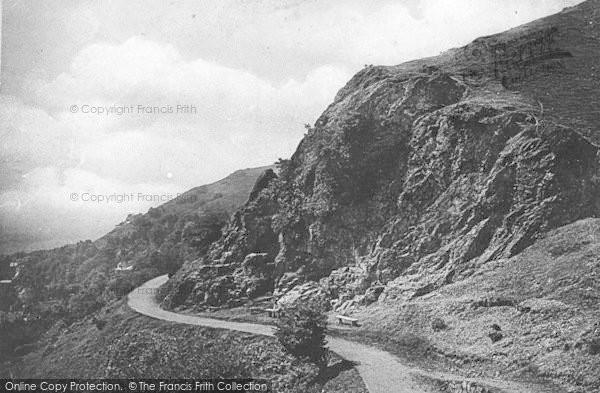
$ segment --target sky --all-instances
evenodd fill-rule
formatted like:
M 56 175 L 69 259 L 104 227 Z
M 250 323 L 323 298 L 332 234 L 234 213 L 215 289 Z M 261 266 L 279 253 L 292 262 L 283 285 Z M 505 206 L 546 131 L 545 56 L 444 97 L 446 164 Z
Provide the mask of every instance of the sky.
M 3 0 L 0 103 L 0 252 L 55 246 L 69 242 L 102 236 L 130 213 L 143 212 L 188 189 L 217 180 L 238 169 L 271 164 L 280 157 L 290 157 L 303 135 L 305 123 L 312 124 L 352 75 L 366 64 L 393 65 L 463 45 L 480 36 L 493 34 L 554 13 L 581 0 L 377 0 L 373 1 L 337 0 L 181 0 Z M 117 195 L 133 195 L 129 201 L 117 202 Z

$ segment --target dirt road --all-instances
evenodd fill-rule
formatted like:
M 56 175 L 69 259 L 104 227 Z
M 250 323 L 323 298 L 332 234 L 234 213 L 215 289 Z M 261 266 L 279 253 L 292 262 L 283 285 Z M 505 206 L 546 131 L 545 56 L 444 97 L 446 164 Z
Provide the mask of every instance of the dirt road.
M 466 380 L 500 389 L 507 393 L 524 393 L 545 391 L 515 383 L 492 379 L 467 379 L 459 376 L 441 372 L 430 372 L 404 365 L 392 354 L 370 346 L 334 337 L 327 337 L 328 345 L 330 349 L 349 361 L 354 362 L 370 393 L 436 393 L 434 389 L 425 385 L 418 377 L 426 377 L 451 381 L 461 381 Z M 273 336 L 273 327 L 267 325 L 219 320 L 196 316 L 180 314 L 161 309 L 155 300 L 154 296 L 158 288 L 168 279 L 166 275 L 152 279 L 133 291 L 128 296 L 128 306 L 139 313 L 150 317 L 166 321 L 223 329 L 234 330 L 258 335 Z

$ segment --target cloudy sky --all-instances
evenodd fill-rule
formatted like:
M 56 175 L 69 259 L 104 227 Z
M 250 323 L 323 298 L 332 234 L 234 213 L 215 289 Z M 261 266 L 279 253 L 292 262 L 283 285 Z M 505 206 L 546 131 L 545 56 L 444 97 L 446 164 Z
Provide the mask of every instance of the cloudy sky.
M 365 64 L 395 64 L 465 44 L 479 36 L 498 32 L 558 11 L 581 1 L 575 0 L 392 0 L 363 1 L 315 0 L 221 0 L 217 1 L 143 0 L 3 0 L 0 117 L 0 248 L 0 253 L 20 248 L 53 246 L 69 241 L 99 237 L 131 212 L 144 212 L 155 202 L 96 203 L 81 200 L 81 196 L 123 194 L 173 195 L 196 186 L 217 180 L 237 169 L 270 164 L 280 157 L 289 157 L 304 133 L 303 123 L 313 123 L 344 83 Z M 155 107 L 171 113 L 140 113 L 140 107 Z M 194 106 L 190 113 L 177 112 L 178 106 Z M 110 114 L 91 113 L 112 108 Z M 72 202 L 72 194 L 80 197 Z

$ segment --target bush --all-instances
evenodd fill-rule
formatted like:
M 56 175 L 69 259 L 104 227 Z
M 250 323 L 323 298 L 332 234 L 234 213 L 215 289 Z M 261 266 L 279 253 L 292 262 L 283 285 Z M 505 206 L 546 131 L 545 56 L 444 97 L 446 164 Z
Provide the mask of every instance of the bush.
M 329 358 L 329 352 L 326 346 L 326 342 L 325 338 L 327 327 L 327 318 L 321 307 L 316 306 L 313 304 L 301 304 L 284 309 L 276 323 L 276 328 L 275 335 L 281 344 L 287 352 L 301 359 L 310 361 L 318 366 L 322 369 L 326 368 Z
M 596 355 L 600 354 L 600 323 L 596 323 L 590 331 L 586 340 L 587 341 L 588 351 L 590 355 Z
M 98 319 L 95 315 L 92 319 L 92 321 L 98 330 L 102 330 L 106 325 L 108 323 L 104 320 L 102 319 Z
M 447 326 L 446 322 L 442 319 L 438 317 L 433 320 L 431 325 L 433 330 L 436 331 L 441 331 L 446 329 L 448 327 Z

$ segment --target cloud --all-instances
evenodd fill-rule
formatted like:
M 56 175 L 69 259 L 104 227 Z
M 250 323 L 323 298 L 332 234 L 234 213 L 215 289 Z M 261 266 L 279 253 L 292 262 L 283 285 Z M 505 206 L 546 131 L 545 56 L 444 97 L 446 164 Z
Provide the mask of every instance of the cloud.
M 158 105 L 190 102 L 199 108 L 203 118 L 221 120 L 233 117 L 253 115 L 257 108 L 268 108 L 277 112 L 271 115 L 275 118 L 277 114 L 284 118 L 292 114 L 315 116 L 333 97 L 335 93 L 350 76 L 350 72 L 342 66 L 327 65 L 311 70 L 303 81 L 291 79 L 277 85 L 243 70 L 227 67 L 199 58 L 186 61 L 172 45 L 161 45 L 138 36 L 133 37 L 118 45 L 106 44 L 94 44 L 80 51 L 73 60 L 69 72 L 61 74 L 51 82 L 38 87 L 37 99 L 40 104 L 57 111 L 65 110 L 72 103 L 119 104 L 129 104 Z
M 25 104 L 12 97 L 0 99 L 0 132 L 3 141 L 2 158 L 12 163 L 9 180 L 3 179 L 4 188 L 0 194 L 0 215 L 5 223 L 4 232 L 62 232 L 63 237 L 70 238 L 77 233 L 87 236 L 105 232 L 129 212 L 142 212 L 159 202 L 136 201 L 125 204 L 76 204 L 68 198 L 73 193 L 91 192 L 104 195 L 124 193 L 175 193 L 222 178 L 237 169 L 268 164 L 291 154 L 304 132 L 303 123 L 312 123 L 350 76 L 348 71 L 336 65 L 326 65 L 310 71 L 303 80 L 292 79 L 276 84 L 246 71 L 220 65 L 200 58 L 186 59 L 171 45 L 160 44 L 136 35 L 118 44 L 96 43 L 82 49 L 74 58 L 68 70 L 50 81 L 38 80 L 29 85 L 35 92 L 33 103 Z M 171 107 L 174 111 L 178 104 L 195 106 L 195 113 L 138 113 L 138 105 L 145 107 Z M 83 113 L 83 108 L 107 108 L 113 106 L 133 107 L 132 112 L 104 114 Z M 77 113 L 71 113 L 71 105 L 77 105 Z
M 393 65 L 417 58 L 436 55 L 441 51 L 465 44 L 479 36 L 496 33 L 549 14 L 560 11 L 563 7 L 577 3 L 582 0 L 502 0 L 406 0 L 402 1 L 347 2 L 307 2 L 269 12 L 258 12 L 254 10 L 240 16 L 234 15 L 219 20 L 229 31 L 229 44 L 221 56 L 228 59 L 235 56 L 230 52 L 258 53 L 246 61 L 252 65 L 258 63 L 261 67 L 269 70 L 287 65 L 285 58 L 293 58 L 295 63 L 305 67 L 315 61 L 338 62 L 356 70 L 364 64 L 376 64 Z M 261 9 L 268 7 L 262 4 L 254 6 Z M 265 64 L 269 60 L 273 65 Z M 296 65 L 288 65 L 293 69 Z
M 84 167 L 121 180 L 133 181 L 135 177 L 153 181 L 164 175 L 157 168 L 157 162 L 167 163 L 173 173 L 178 167 L 188 168 L 202 155 L 202 165 L 187 173 L 186 184 L 212 180 L 242 166 L 264 164 L 290 154 L 303 133 L 303 125 L 314 121 L 351 75 L 345 68 L 327 64 L 313 70 L 302 80 L 290 79 L 278 85 L 245 71 L 227 67 L 199 58 L 186 61 L 172 45 L 162 45 L 140 37 L 133 37 L 120 44 L 94 44 L 80 51 L 74 59 L 69 70 L 48 83 L 39 83 L 37 87 L 37 104 L 48 109 L 60 122 L 77 134 L 74 138 L 79 145 L 78 154 L 85 157 Z M 72 115 L 67 108 L 76 104 L 80 108 L 122 106 L 132 108 L 132 113 L 103 115 L 79 112 Z M 176 112 L 177 105 L 195 106 L 194 114 L 154 114 L 139 113 L 139 106 L 169 108 Z
M 55 246 L 63 242 L 70 242 L 87 238 L 97 238 L 123 220 L 127 214 L 145 211 L 150 207 L 174 198 L 186 189 L 172 182 L 129 184 L 108 179 L 91 172 L 78 169 L 71 169 L 60 170 L 54 167 L 40 167 L 29 172 L 24 178 L 18 188 L 0 193 L 0 217 L 2 236 L 0 242 L 4 242 L 7 237 L 27 235 L 33 240 L 47 246 Z
M 69 165 L 70 161 L 69 130 L 60 126 L 58 122 L 41 109 L 25 105 L 18 99 L 8 96 L 0 96 L 0 138 L 2 142 L 0 146 L 0 158 L 4 164 L 4 170 L 0 172 L 2 188 L 14 186 L 20 177 L 36 167 L 52 164 L 60 167 Z
M 101 235 L 130 211 L 146 211 L 148 203 L 93 205 L 70 202 L 69 195 L 87 190 L 105 194 L 136 191 L 163 192 L 183 190 L 221 178 L 239 168 L 263 165 L 292 154 L 304 132 L 304 123 L 312 123 L 332 100 L 338 89 L 364 64 L 396 64 L 464 44 L 478 36 L 497 32 L 575 4 L 578 0 L 506 0 L 501 3 L 493 0 L 421 0 L 360 2 L 316 1 L 256 2 L 229 0 L 208 5 L 193 1 L 182 2 L 135 0 L 124 2 L 81 2 L 56 6 L 52 1 L 31 9 L 13 1 L 5 10 L 3 61 L 3 88 L 19 97 L 0 96 L 0 157 L 4 164 L 0 176 L 0 238 L 8 233 L 43 233 L 49 238 L 71 239 Z M 174 107 L 179 104 L 195 106 L 194 114 L 123 114 L 97 115 L 80 111 L 84 105 L 96 108 L 122 106 Z M 71 113 L 70 106 L 78 105 L 78 113 Z

